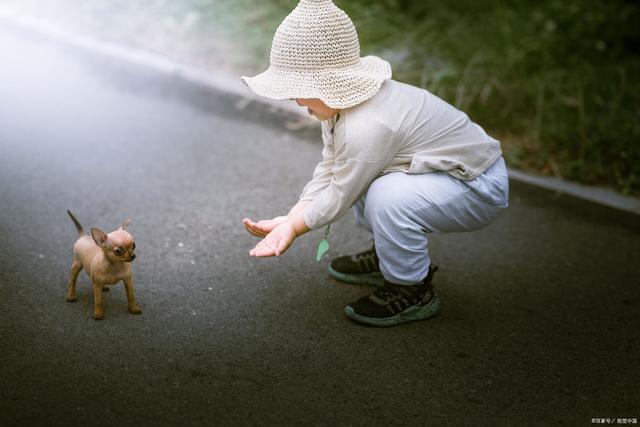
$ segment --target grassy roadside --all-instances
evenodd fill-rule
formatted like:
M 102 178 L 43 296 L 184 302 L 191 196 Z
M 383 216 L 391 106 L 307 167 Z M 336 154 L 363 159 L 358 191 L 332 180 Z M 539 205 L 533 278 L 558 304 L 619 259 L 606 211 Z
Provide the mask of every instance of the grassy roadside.
M 640 33 L 634 28 L 640 20 L 640 3 L 633 0 L 484 0 L 448 2 L 441 0 L 335 0 L 351 17 L 359 32 L 362 54 L 376 54 L 391 61 L 396 79 L 427 88 L 463 110 L 492 134 L 500 138 L 509 164 L 528 171 L 557 176 L 588 184 L 608 185 L 625 194 L 640 194 Z M 271 39 L 279 23 L 297 5 L 297 0 L 272 0 L 265 2 L 246 0 L 53 0 L 44 3 L 36 0 L 6 0 L 21 10 L 55 20 L 74 30 L 164 53 L 173 58 L 205 68 L 224 68 L 237 74 L 259 72 L 267 66 Z

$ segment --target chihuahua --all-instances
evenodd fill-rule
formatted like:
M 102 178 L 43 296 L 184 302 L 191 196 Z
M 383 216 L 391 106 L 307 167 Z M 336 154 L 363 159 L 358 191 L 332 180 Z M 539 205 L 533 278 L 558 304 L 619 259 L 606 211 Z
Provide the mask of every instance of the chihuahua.
M 104 316 L 102 300 L 102 292 L 109 290 L 108 286 L 123 281 L 125 287 L 129 313 L 140 314 L 142 310 L 136 303 L 130 262 L 135 259 L 135 243 L 132 236 L 126 230 L 130 223 L 129 219 L 125 220 L 118 229 L 108 234 L 97 228 L 91 228 L 91 236 L 86 235 L 80 223 L 71 212 L 67 210 L 68 214 L 78 230 L 80 237 L 73 246 L 73 260 L 66 299 L 68 303 L 76 301 L 75 288 L 78 274 L 84 268 L 92 282 L 94 297 L 94 320 L 101 320 Z

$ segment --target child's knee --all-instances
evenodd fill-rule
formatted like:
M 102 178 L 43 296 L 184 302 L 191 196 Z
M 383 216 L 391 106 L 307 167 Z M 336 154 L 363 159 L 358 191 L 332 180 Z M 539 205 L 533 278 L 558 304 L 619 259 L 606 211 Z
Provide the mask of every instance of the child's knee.
M 401 227 L 405 228 L 410 225 L 412 205 L 411 198 L 398 182 L 390 177 L 386 175 L 375 180 L 371 185 L 367 193 L 365 207 L 365 220 L 374 228 L 384 227 L 388 229 L 391 228 Z

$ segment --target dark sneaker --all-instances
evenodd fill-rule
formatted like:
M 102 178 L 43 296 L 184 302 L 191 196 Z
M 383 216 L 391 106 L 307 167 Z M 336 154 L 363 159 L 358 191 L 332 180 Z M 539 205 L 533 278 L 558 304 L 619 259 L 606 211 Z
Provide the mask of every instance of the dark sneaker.
M 393 326 L 401 323 L 431 318 L 438 314 L 440 306 L 440 301 L 432 286 L 432 279 L 438 267 L 430 266 L 428 275 L 421 284 L 409 286 L 398 285 L 387 282 L 371 294 L 345 307 L 345 314 L 358 322 L 373 326 Z
M 379 264 L 379 260 L 375 250 L 375 245 L 369 250 L 352 255 L 338 257 L 332 260 L 329 266 L 329 273 L 336 279 L 343 282 L 355 284 L 365 284 L 382 286 L 384 283 L 384 279 L 380 271 Z

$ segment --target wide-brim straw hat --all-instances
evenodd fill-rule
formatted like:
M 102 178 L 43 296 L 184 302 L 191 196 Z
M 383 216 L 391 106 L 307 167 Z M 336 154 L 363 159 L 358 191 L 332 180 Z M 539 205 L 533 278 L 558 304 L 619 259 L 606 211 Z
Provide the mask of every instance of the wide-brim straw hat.
M 266 71 L 253 77 L 241 77 L 242 81 L 252 90 L 259 95 L 278 100 L 302 98 L 307 99 L 318 98 L 331 108 L 342 109 L 351 107 L 361 103 L 372 97 L 378 91 L 385 80 L 391 78 L 391 68 L 388 62 L 375 56 L 360 57 L 360 48 L 357 34 L 351 19 L 330 0 L 301 0 L 294 10 L 285 18 L 278 28 L 273 39 L 270 57 L 270 66 Z

